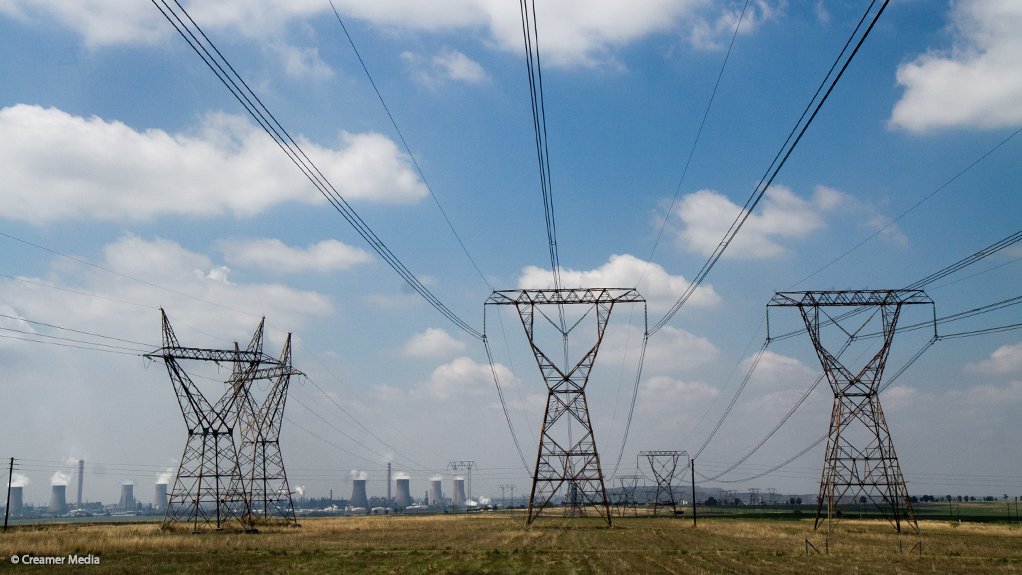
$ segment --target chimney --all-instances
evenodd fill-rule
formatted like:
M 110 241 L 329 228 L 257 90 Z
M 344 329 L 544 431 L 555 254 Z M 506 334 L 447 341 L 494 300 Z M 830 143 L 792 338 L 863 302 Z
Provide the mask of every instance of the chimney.
M 84 468 L 84 460 L 79 458 L 78 465 L 78 474 L 76 504 L 76 509 L 81 509 L 82 507 L 83 476 Z
M 389 506 L 392 500 L 391 493 L 391 463 L 387 463 L 387 497 L 386 501 Z

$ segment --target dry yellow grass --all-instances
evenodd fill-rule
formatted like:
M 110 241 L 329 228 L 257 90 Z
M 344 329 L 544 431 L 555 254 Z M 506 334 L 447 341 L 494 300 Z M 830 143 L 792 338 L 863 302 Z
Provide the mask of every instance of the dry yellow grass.
M 844 521 L 831 536 L 813 532 L 811 521 L 774 521 L 731 519 L 703 519 L 695 530 L 687 519 L 623 518 L 608 530 L 598 519 L 570 520 L 544 517 L 528 528 L 520 515 L 477 515 L 306 519 L 301 528 L 264 527 L 259 534 L 163 532 L 157 524 L 86 524 L 19 527 L 0 537 L 0 572 L 53 571 L 53 566 L 11 566 L 10 554 L 55 555 L 98 555 L 101 565 L 75 568 L 86 573 L 410 573 L 713 573 L 785 574 L 790 573 L 1022 573 L 1022 531 L 1002 525 L 923 522 L 921 536 L 897 535 L 888 523 Z M 806 553 L 806 539 L 828 554 Z M 910 550 L 919 542 L 922 552 Z

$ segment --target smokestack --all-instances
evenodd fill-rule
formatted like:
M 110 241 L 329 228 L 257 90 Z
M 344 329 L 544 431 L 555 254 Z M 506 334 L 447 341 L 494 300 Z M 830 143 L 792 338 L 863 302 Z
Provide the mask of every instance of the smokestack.
M 84 459 L 79 459 L 78 464 L 78 475 L 76 503 L 76 509 L 81 509 L 82 507 L 83 476 L 84 466 Z
M 391 494 L 391 463 L 387 463 L 387 499 L 388 506 L 392 502 Z
M 21 486 L 10 486 L 10 515 L 15 516 L 21 515 L 23 510 L 23 494 Z
M 453 505 L 458 506 L 463 506 L 466 500 L 465 489 L 465 480 L 462 478 L 455 478 L 453 484 Z
M 395 507 L 401 508 L 411 506 L 413 503 L 410 490 L 410 479 L 406 478 L 398 478 L 396 481 L 396 495 L 394 503 Z
M 155 483 L 155 495 L 153 503 L 154 510 L 165 511 L 168 504 L 168 483 Z
M 366 479 L 353 479 L 353 488 L 350 503 L 351 507 L 362 507 L 368 509 L 369 505 L 368 499 L 366 493 Z
M 434 507 L 442 507 L 444 502 L 442 492 L 442 479 L 433 479 L 430 481 L 429 500 L 430 505 Z
M 123 483 L 121 487 L 121 496 L 119 504 L 119 507 L 124 510 L 134 510 L 135 506 L 135 500 L 133 494 L 133 483 Z
M 51 497 L 48 509 L 49 512 L 55 514 L 62 514 L 67 513 L 66 496 L 66 485 L 52 485 Z

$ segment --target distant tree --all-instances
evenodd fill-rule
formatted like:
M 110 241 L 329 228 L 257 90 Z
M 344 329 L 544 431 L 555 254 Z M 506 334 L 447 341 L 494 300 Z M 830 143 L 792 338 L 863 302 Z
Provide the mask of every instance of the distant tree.
M 717 499 L 711 496 L 706 501 L 706 505 L 709 506 L 717 506 L 719 503 Z
M 867 499 L 865 495 L 861 495 L 863 496 L 860 496 L 859 501 L 860 504 L 865 504 L 867 501 Z
M 801 505 L 802 503 L 802 499 L 801 497 L 797 497 L 796 500 L 796 504 Z
M 956 501 L 958 502 L 962 502 L 963 500 L 963 496 L 959 495 L 956 497 Z
M 919 503 L 919 497 L 917 496 L 911 496 L 910 498 L 910 502 L 914 504 Z

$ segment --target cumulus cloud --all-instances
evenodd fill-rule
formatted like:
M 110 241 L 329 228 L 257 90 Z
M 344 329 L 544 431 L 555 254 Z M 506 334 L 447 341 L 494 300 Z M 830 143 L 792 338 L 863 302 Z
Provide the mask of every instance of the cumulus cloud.
M 277 239 L 257 239 L 255 240 L 221 240 L 216 244 L 229 264 L 241 267 L 250 267 L 277 273 L 297 273 L 309 271 L 325 272 L 349 269 L 359 264 L 366 263 L 372 260 L 372 256 L 366 251 L 335 240 L 326 240 L 301 248 L 290 247 Z
M 116 121 L 75 116 L 57 109 L 17 104 L 0 110 L 0 154 L 0 163 L 7 167 L 0 188 L 0 216 L 36 223 L 44 223 L 84 217 L 109 221 L 146 221 L 160 215 L 214 216 L 229 213 L 239 216 L 252 216 L 284 202 L 323 203 L 323 198 L 259 128 L 240 116 L 219 113 L 207 114 L 194 134 L 172 134 L 156 129 L 140 131 Z M 339 149 L 326 148 L 299 138 L 299 143 L 348 199 L 393 203 L 413 202 L 425 197 L 427 191 L 395 144 L 384 136 L 376 133 L 352 134 L 344 132 Z
M 1022 342 L 1018 343 L 1003 345 L 990 354 L 988 358 L 979 362 L 971 363 L 966 366 L 969 371 L 976 373 L 995 375 L 1001 375 L 1022 372 Z
M 449 82 L 459 82 L 476 85 L 486 83 L 490 77 L 481 65 L 461 52 L 456 50 L 446 49 L 430 58 L 411 52 L 403 52 L 400 57 L 410 68 L 414 79 L 424 85 L 430 87 L 436 87 Z
M 1022 68 L 1019 64 L 1019 56 L 1022 52 L 1022 3 L 1006 0 L 974 0 L 953 3 L 950 16 L 954 43 L 950 50 L 940 51 L 931 50 L 898 67 L 897 81 L 906 91 L 894 107 L 889 123 L 891 127 L 918 133 L 944 128 L 967 128 L 990 129 L 1022 125 Z
M 769 351 L 764 351 L 751 379 L 756 385 L 769 388 L 802 388 L 818 374 L 813 370 L 797 359 Z M 751 356 L 740 362 L 739 369 L 743 374 L 751 368 L 755 356 Z
M 720 350 L 709 340 L 685 330 L 669 326 L 665 326 L 653 337 L 648 342 L 644 358 L 643 372 L 649 374 L 678 373 L 709 364 L 719 358 Z M 604 341 L 601 363 L 618 363 L 621 359 L 613 350 L 626 348 L 624 340 L 629 336 L 622 330 L 609 331 Z M 631 334 L 631 349 L 637 352 L 641 343 L 641 332 Z
M 783 255 L 787 251 L 779 240 L 804 238 L 825 225 L 824 215 L 842 204 L 844 195 L 830 188 L 818 186 L 810 199 L 803 199 L 788 188 L 781 186 L 772 186 L 766 192 L 758 210 L 750 215 L 724 257 L 743 259 L 764 259 Z M 676 205 L 674 215 L 681 221 L 682 227 L 677 231 L 675 242 L 679 249 L 710 256 L 743 208 L 716 191 L 705 189 L 687 195 Z
M 334 71 L 328 64 L 321 59 L 317 47 L 297 47 L 282 43 L 275 45 L 275 50 L 280 56 L 285 73 L 290 77 L 300 79 L 326 80 L 334 76 Z
M 670 420 L 670 426 L 677 426 L 677 420 L 681 414 L 690 415 L 695 412 L 694 406 L 700 406 L 717 397 L 719 390 L 703 382 L 691 382 L 667 376 L 655 376 L 644 380 L 641 384 L 639 392 L 638 408 L 641 413 L 662 415 L 674 418 Z
M 444 400 L 453 398 L 472 397 L 480 396 L 492 392 L 493 388 L 493 376 L 489 365 L 478 363 L 467 357 L 458 357 L 450 362 L 438 367 L 433 371 L 429 380 L 417 386 L 416 391 L 424 392 L 434 398 Z M 502 386 L 511 384 L 515 381 L 512 373 L 504 366 L 496 363 L 495 367 Z
M 411 357 L 440 357 L 464 351 L 466 345 L 454 338 L 446 330 L 435 328 L 429 328 L 425 331 L 414 335 L 402 348 L 402 354 Z
M 557 66 L 620 67 L 615 51 L 631 43 L 656 34 L 675 34 L 702 48 L 715 48 L 733 29 L 739 13 L 733 6 L 723 7 L 701 0 L 650 0 L 638 3 L 574 0 L 536 5 L 544 65 Z M 471 32 L 487 45 L 508 53 L 520 53 L 522 46 L 520 14 L 517 4 L 493 0 L 441 0 L 425 3 L 414 0 L 338 0 L 333 3 L 343 16 L 390 28 L 445 33 Z M 61 0 L 6 0 L 0 3 L 0 13 L 39 23 L 55 21 L 79 33 L 89 46 L 158 42 L 174 38 L 172 29 L 151 4 L 114 0 L 83 0 L 71 3 Z M 208 31 L 228 32 L 254 40 L 278 40 L 294 22 L 320 17 L 334 17 L 328 4 L 311 0 L 283 2 L 277 0 L 229 0 L 218 2 L 183 2 L 196 21 Z M 762 0 L 752 3 L 741 30 L 750 32 L 758 23 L 771 17 L 774 11 L 769 2 Z
M 74 262 L 56 261 L 45 278 L 0 281 L 0 299 L 17 312 L 17 316 L 44 322 L 89 327 L 97 333 L 108 333 L 156 347 L 160 319 L 155 308 L 162 306 L 167 309 L 173 323 L 194 326 L 218 326 L 220 338 L 249 338 L 261 314 L 265 314 L 269 324 L 296 331 L 311 318 L 333 313 L 329 298 L 314 292 L 298 290 L 279 284 L 229 282 L 230 270 L 201 254 L 189 251 L 175 242 L 160 239 L 148 240 L 128 235 L 105 247 L 99 266 L 115 271 L 117 275 Z M 203 341 L 196 344 L 224 345 L 223 340 L 209 341 L 209 336 L 197 334 Z M 125 313 L 125 309 L 142 309 L 136 313 Z M 26 343 L 22 348 L 28 353 L 37 348 L 28 348 Z M 144 283 L 126 278 L 145 278 Z M 60 289 L 45 287 L 56 284 Z
M 562 286 L 580 288 L 595 287 L 618 288 L 637 288 L 639 292 L 648 302 L 650 309 L 657 311 L 666 310 L 688 287 L 689 281 L 682 276 L 669 274 L 664 268 L 654 263 L 650 263 L 628 254 L 611 256 L 606 264 L 592 270 L 583 270 L 561 269 Z M 519 289 L 541 289 L 554 287 L 550 270 L 535 266 L 526 266 L 518 278 Z M 688 305 L 702 307 L 710 307 L 719 303 L 721 299 L 712 286 L 704 284 L 693 293 Z

